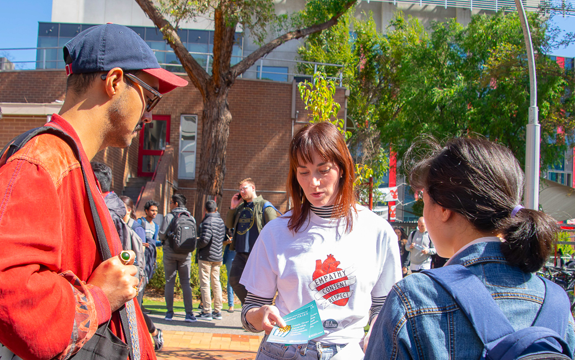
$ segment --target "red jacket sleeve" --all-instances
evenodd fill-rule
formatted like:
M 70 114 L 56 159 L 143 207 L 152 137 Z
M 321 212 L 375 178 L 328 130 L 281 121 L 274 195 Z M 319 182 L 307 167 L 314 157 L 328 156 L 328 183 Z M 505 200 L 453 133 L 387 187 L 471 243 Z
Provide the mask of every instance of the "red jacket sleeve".
M 63 232 L 74 231 L 74 227 L 63 230 L 69 224 L 80 220 L 62 219 L 69 210 L 64 208 L 70 199 L 63 199 L 56 186 L 63 179 L 56 179 L 41 166 L 22 160 L 17 160 L 0 167 L 0 232 L 2 240 L 2 250 L 0 257 L 0 341 L 21 358 L 47 359 L 71 354 L 94 334 L 98 325 L 98 310 L 84 275 L 94 269 L 68 268 L 68 254 L 78 254 L 64 237 Z M 87 260 L 87 267 L 94 266 L 96 259 L 77 259 L 77 263 Z M 80 247 L 82 233 L 78 233 L 76 240 Z

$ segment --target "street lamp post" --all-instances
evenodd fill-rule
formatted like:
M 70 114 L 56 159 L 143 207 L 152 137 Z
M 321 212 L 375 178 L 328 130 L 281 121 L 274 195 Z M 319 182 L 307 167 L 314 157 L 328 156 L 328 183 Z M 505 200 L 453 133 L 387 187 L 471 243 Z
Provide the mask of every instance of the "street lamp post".
M 528 23 L 525 11 L 521 0 L 515 0 L 516 5 L 521 23 L 525 42 L 528 62 L 530 85 L 530 104 L 528 116 L 528 122 L 526 130 L 526 157 L 525 172 L 526 178 L 524 196 L 525 199 L 524 204 L 526 208 L 538 210 L 539 204 L 539 184 L 540 162 L 540 125 L 538 121 L 537 92 L 536 70 L 534 52 Z

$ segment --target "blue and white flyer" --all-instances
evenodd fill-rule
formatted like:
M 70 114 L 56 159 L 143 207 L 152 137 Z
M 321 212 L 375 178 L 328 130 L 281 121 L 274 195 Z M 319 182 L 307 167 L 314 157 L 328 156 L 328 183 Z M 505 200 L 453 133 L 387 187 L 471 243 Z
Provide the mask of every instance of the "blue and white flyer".
M 318 310 L 316 302 L 312 301 L 287 315 L 282 318 L 286 322 L 286 326 L 282 328 L 275 326 L 267 339 L 268 342 L 286 344 L 302 344 L 306 343 L 310 340 L 318 337 L 324 334 L 322 323 Z

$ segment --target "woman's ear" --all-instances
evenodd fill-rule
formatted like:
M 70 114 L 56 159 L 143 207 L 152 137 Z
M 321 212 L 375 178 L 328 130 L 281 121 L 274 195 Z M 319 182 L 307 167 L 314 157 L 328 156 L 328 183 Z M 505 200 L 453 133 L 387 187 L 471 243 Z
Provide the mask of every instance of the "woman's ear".
M 452 218 L 454 214 L 451 210 L 441 207 L 441 219 L 443 222 L 447 222 L 448 221 Z

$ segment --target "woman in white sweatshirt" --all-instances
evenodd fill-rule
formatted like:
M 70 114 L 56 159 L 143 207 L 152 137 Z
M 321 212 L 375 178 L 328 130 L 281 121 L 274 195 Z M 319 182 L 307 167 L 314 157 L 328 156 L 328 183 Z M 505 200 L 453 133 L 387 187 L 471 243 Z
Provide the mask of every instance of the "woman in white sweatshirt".
M 249 291 L 241 314 L 243 325 L 248 331 L 270 333 L 274 325 L 285 326 L 282 317 L 313 301 L 317 304 L 323 328 L 316 337 L 305 343 L 288 345 L 266 342 L 268 335 L 264 337 L 256 359 L 329 359 L 349 345 L 345 353 L 353 353 L 352 349 L 357 349 L 356 355 L 346 355 L 347 359 L 363 356 L 359 343 L 364 341 L 364 327 L 376 317 L 394 283 L 402 278 L 397 237 L 387 222 L 363 206 L 357 205 L 354 192 L 354 164 L 341 133 L 331 123 L 318 123 L 303 127 L 294 137 L 290 145 L 290 166 L 287 183 L 287 191 L 293 206 L 290 211 L 266 225 L 259 236 L 240 281 Z

